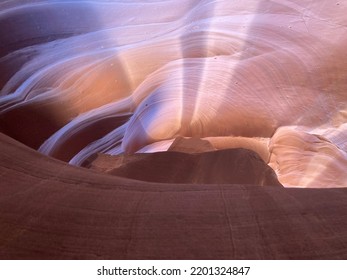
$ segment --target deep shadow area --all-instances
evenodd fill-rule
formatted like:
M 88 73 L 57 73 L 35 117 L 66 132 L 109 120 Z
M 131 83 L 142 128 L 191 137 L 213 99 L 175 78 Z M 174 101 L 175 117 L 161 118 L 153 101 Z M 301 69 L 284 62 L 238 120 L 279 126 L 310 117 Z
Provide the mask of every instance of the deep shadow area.
M 150 182 L 185 184 L 238 184 L 268 186 L 282 186 L 279 182 L 275 173 L 255 152 L 245 149 L 228 149 L 194 154 L 183 153 L 171 151 L 145 154 L 111 156 L 100 154 L 96 160 L 91 164 L 91 169 L 102 171 L 114 175 L 126 178 Z

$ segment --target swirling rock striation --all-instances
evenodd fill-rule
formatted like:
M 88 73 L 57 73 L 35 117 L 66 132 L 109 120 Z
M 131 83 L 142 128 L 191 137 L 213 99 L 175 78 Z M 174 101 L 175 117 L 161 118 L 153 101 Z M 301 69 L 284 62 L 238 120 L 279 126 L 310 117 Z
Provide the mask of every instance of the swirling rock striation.
M 347 168 L 346 145 L 347 70 L 345 46 L 347 42 L 347 6 L 345 2 L 284 0 L 265 1 L 251 0 L 239 1 L 215 0 L 123 1 L 52 1 L 40 0 L 30 1 L 14 0 L 0 3 L 0 70 L 3 74 L 0 78 L 0 131 L 45 154 L 67 161 L 74 165 L 83 165 L 87 159 L 98 153 L 114 155 L 167 150 L 176 137 L 194 137 L 209 139 L 214 148 L 227 145 L 237 148 L 251 148 L 274 168 L 282 184 L 289 187 L 346 187 L 346 176 L 336 174 Z M 329 152 L 311 140 L 316 136 L 328 146 Z M 297 167 L 292 162 L 301 162 Z

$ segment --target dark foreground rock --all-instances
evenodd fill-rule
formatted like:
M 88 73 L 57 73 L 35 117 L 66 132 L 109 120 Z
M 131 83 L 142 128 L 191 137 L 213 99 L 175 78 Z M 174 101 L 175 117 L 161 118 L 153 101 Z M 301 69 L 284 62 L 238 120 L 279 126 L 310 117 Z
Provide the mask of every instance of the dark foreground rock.
M 152 182 L 186 184 L 241 184 L 265 186 L 282 186 L 278 180 L 275 173 L 255 152 L 244 149 L 228 149 L 203 153 L 191 154 L 170 151 L 147 154 L 140 154 L 116 156 L 100 155 L 94 160 L 90 168 L 122 177 L 144 181 Z
M 7 137 L 0 134 L 0 259 L 7 259 L 347 259 L 347 189 L 288 189 L 276 187 L 264 187 L 245 185 L 208 185 L 204 184 L 186 185 L 149 183 L 125 179 L 71 166 L 59 161 L 46 157 Z

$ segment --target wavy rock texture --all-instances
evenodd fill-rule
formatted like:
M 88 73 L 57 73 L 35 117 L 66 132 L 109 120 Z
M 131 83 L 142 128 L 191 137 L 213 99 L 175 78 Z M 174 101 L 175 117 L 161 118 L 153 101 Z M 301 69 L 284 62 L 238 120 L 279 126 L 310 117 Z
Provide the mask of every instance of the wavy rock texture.
M 347 5 L 346 1 L 302 0 L 150 0 L 146 1 L 96 0 L 11 0 L 0 2 L 0 163 L 0 259 L 347 259 L 347 168 Z
M 346 170 L 346 156 L 347 56 L 345 49 L 347 42 L 347 4 L 342 1 L 257 0 L 233 1 L 192 0 L 158 1 L 35 1 L 13 0 L 0 3 L 0 68 L 1 72 L 0 127 L 2 132 L 45 154 L 79 165 L 96 153 L 116 154 L 167 150 L 176 137 L 197 137 L 208 139 L 215 148 L 252 148 L 275 169 L 282 185 L 305 187 L 345 187 L 347 182 L 342 170 Z

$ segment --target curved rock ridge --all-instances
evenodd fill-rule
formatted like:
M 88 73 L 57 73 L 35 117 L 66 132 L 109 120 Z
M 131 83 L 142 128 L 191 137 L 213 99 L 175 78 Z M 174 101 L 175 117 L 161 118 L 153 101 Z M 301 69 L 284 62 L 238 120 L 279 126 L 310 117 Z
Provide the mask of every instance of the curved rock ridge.
M 347 55 L 345 48 L 347 41 L 347 5 L 344 1 L 314 0 L 305 1 L 293 0 L 248 0 L 240 1 L 218 0 L 118 1 L 84 1 L 13 0 L 0 2 L 0 113 L 0 131 L 43 153 L 79 166 L 98 153 L 113 155 L 166 151 L 177 137 L 196 137 L 209 140 L 214 149 L 227 146 L 254 150 L 275 169 L 281 183 L 288 187 L 347 187 L 346 177 L 340 173 L 347 169 L 346 111 L 347 105 Z
M 190 154 L 172 151 L 153 153 L 117 156 L 99 155 L 91 164 L 91 169 L 102 171 L 113 175 L 142 181 L 166 183 L 187 184 L 237 184 L 248 185 L 271 186 L 282 186 L 278 181 L 275 173 L 255 152 L 244 149 L 229 149 L 200 153 Z
M 347 189 L 299 189 L 275 187 L 263 187 L 247 185 L 197 185 L 161 184 L 136 181 L 103 174 L 82 168 L 75 167 L 43 155 L 27 147 L 0 133 L 0 259 L 181 259 L 347 259 Z

